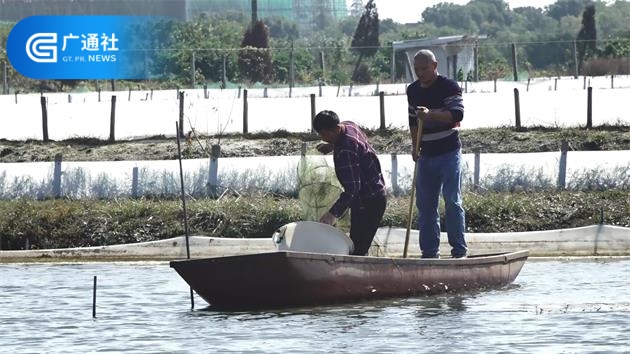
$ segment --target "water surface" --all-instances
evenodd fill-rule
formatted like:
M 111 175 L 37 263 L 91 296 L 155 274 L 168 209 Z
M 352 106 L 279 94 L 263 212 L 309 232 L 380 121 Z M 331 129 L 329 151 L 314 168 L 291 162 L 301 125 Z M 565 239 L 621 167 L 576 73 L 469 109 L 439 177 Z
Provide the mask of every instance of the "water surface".
M 505 288 L 480 292 L 371 302 L 349 305 L 269 311 L 223 313 L 210 310 L 202 299 L 195 296 L 195 310 L 191 311 L 188 285 L 165 263 L 12 264 L 0 264 L 0 353 L 81 353 L 104 352 L 147 353 L 238 352 L 351 353 L 491 352 L 564 353 L 587 352 L 630 352 L 630 338 L 627 333 L 630 323 L 630 260 L 541 260 L 529 259 L 515 283 Z M 96 274 L 98 280 L 96 318 L 92 318 L 93 278 Z

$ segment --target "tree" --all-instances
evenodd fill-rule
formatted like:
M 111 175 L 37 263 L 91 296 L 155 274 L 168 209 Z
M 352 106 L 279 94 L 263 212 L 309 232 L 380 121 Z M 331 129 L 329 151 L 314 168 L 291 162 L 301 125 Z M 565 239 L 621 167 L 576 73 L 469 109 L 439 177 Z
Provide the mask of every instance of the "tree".
M 579 67 L 581 67 L 585 59 L 594 54 L 596 50 L 596 46 L 597 34 L 595 20 L 595 5 L 589 5 L 585 7 L 582 17 L 582 27 L 578 33 L 577 37 L 578 45 L 578 59 Z
M 262 21 L 259 20 L 249 25 L 246 31 L 241 46 L 242 48 L 239 54 L 238 63 L 240 73 L 242 77 L 250 82 L 256 82 L 269 83 L 272 79 L 273 73 L 271 55 L 269 48 L 269 31 L 267 27 Z
M 357 71 L 362 61 L 363 57 L 371 57 L 376 53 L 380 45 L 379 40 L 379 21 L 378 12 L 373 0 L 369 0 L 359 21 L 352 40 L 351 45 L 354 52 L 359 54 L 353 72 L 353 80 L 355 79 Z

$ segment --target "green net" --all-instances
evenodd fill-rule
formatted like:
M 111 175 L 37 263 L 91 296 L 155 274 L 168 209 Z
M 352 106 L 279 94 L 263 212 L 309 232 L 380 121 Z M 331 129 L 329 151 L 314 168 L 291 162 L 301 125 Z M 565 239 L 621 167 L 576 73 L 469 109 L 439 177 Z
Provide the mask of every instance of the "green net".
M 302 208 L 303 220 L 308 221 L 318 221 L 322 215 L 326 213 L 338 198 L 343 189 L 337 178 L 333 167 L 329 166 L 325 158 L 321 156 L 303 156 L 298 165 L 298 174 L 299 200 Z M 345 232 L 349 232 L 350 222 L 350 211 L 348 210 L 337 222 L 336 227 Z

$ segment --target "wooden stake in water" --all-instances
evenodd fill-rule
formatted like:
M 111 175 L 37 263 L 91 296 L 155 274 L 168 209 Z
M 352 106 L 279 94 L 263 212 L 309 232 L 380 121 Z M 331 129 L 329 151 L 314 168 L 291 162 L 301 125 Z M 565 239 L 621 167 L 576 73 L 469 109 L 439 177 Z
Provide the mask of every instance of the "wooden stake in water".
M 181 145 L 179 132 L 179 125 L 176 120 L 176 132 L 178 152 L 179 167 L 180 173 L 181 194 L 184 216 L 185 235 L 187 259 L 190 259 L 189 240 L 189 230 L 187 216 L 187 212 L 185 195 L 184 186 L 184 180 L 182 164 L 181 153 Z M 194 309 L 194 303 L 193 290 L 191 286 L 190 291 L 191 309 Z
M 97 276 L 94 276 L 93 281 L 93 298 L 92 315 L 94 319 L 96 316 L 96 294 L 97 280 Z

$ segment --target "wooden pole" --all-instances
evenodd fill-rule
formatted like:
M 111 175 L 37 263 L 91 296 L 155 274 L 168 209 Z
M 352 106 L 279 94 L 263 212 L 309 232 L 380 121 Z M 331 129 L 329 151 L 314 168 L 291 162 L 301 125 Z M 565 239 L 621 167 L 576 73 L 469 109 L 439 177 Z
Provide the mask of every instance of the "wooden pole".
M 588 129 L 592 128 L 592 87 L 589 86 L 587 92 L 587 119 L 586 128 Z
M 179 96 L 178 94 L 179 102 L 179 135 L 180 137 L 184 137 L 184 91 L 179 91 Z
M 399 192 L 398 179 L 398 169 L 397 154 L 392 152 L 391 157 L 391 179 L 392 191 L 394 195 L 394 196 L 398 196 L 400 191 Z
M 395 83 L 395 65 L 396 61 L 395 50 L 392 43 L 391 67 L 390 78 L 390 83 Z
M 61 198 L 61 184 L 62 168 L 61 163 L 62 165 L 62 154 L 57 153 L 54 158 L 53 181 L 53 186 L 52 190 L 54 198 Z
M 567 159 L 567 155 L 568 145 L 567 141 L 562 141 L 561 148 L 561 155 L 560 159 L 559 166 L 558 185 L 557 183 L 558 188 L 562 189 L 566 188 L 566 177 Z
M 475 149 L 474 154 L 474 172 L 473 185 L 475 190 L 478 190 L 479 186 L 480 178 L 480 151 Z
M 137 166 L 132 168 L 132 189 L 131 194 L 133 199 L 139 198 L 138 197 L 138 181 L 139 173 L 139 169 Z
M 96 296 L 97 280 L 97 276 L 94 276 L 93 279 L 93 292 L 92 311 L 92 317 L 95 318 L 96 318 Z
M 209 167 L 209 196 L 213 198 L 218 197 L 218 162 L 221 150 L 220 145 L 216 144 L 211 146 L 211 157 Z
M 248 110 L 247 93 L 247 89 L 244 89 L 243 92 L 243 135 L 249 134 L 248 133 Z
M 407 257 L 408 246 L 409 240 L 412 221 L 412 216 L 414 201 L 416 180 L 417 176 L 419 161 L 416 161 L 414 165 L 414 172 L 412 180 L 410 201 L 408 211 L 408 220 L 405 239 L 404 249 L 403 254 L 403 258 Z M 417 153 L 419 152 L 422 138 L 423 120 L 418 119 L 418 129 L 416 143 L 413 150 Z
M 187 213 L 186 202 L 184 187 L 184 179 L 182 163 L 181 154 L 181 145 L 179 133 L 181 129 L 176 121 L 176 131 L 178 154 L 179 166 L 180 178 L 181 196 L 183 209 L 185 234 L 186 248 L 187 259 L 190 259 L 189 232 Z M 194 309 L 194 300 L 193 291 L 192 287 L 190 287 L 191 310 Z
M 512 59 L 513 75 L 514 81 L 518 81 L 518 75 L 517 58 L 517 54 L 516 47 L 515 43 L 512 43 L 511 46 L 512 55 Z
M 45 143 L 49 141 L 48 130 L 48 125 L 47 106 L 47 102 L 46 97 L 42 96 L 40 99 L 41 106 L 42 112 L 42 120 L 43 138 L 43 142 L 46 142 Z
M 521 129 L 521 122 L 520 105 L 519 92 L 517 88 L 514 88 L 514 93 L 515 113 L 515 119 L 516 129 L 519 130 Z
M 115 140 L 115 122 L 116 102 L 116 97 L 114 94 L 111 99 L 110 121 L 110 129 L 109 142 L 114 142 Z
M 311 133 L 314 133 L 313 122 L 315 118 L 316 114 L 316 99 L 315 94 L 310 94 L 310 98 L 311 116 Z
M 8 79 L 8 74 L 7 65 L 6 61 L 4 62 L 3 63 L 3 94 L 9 94 Z
M 386 126 L 385 115 L 384 94 L 384 92 L 380 90 L 379 95 L 380 115 L 380 128 L 381 130 L 385 130 Z
M 195 53 L 193 50 L 192 54 L 191 65 L 191 84 L 192 82 L 191 88 L 194 89 L 196 85 L 196 80 L 195 76 L 196 72 Z
M 574 78 L 577 79 L 579 75 L 579 67 L 577 51 L 577 41 L 575 40 L 573 40 L 573 50 L 574 70 Z

